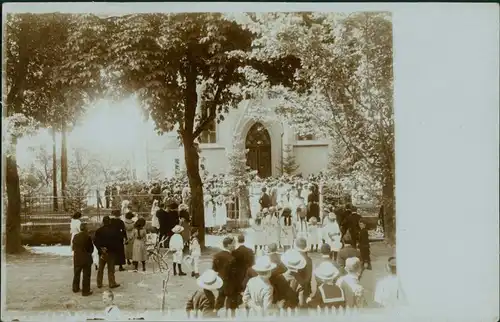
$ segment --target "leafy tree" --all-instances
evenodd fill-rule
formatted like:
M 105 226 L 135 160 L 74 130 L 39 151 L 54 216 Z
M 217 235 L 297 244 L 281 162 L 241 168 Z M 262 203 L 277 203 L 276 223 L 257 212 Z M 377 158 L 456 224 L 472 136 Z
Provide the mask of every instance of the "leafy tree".
M 279 101 L 274 111 L 285 116 L 300 134 L 312 134 L 325 135 L 339 142 L 339 147 L 345 150 L 342 167 L 346 170 L 355 171 L 382 187 L 382 200 L 385 210 L 386 240 L 391 243 L 395 243 L 395 184 L 394 149 L 392 24 L 389 14 L 383 13 L 336 14 L 330 13 L 276 13 L 272 15 L 261 14 L 249 15 L 242 14 L 236 18 L 248 28 L 258 34 L 258 39 L 254 42 L 259 46 L 250 56 L 260 58 L 293 55 L 301 59 L 302 67 L 295 77 L 309 84 L 307 92 L 291 91 L 282 87 L 268 87 L 268 95 Z
M 204 227 L 204 215 L 202 181 L 200 174 L 200 159 L 197 140 L 212 122 L 221 122 L 229 108 L 236 107 L 241 100 L 250 96 L 249 81 L 241 71 L 245 68 L 262 72 L 270 83 L 288 85 L 293 81 L 293 75 L 301 63 L 293 56 L 276 59 L 244 59 L 240 54 L 251 50 L 255 34 L 242 28 L 237 23 L 227 20 L 221 13 L 191 13 L 189 14 L 136 14 L 106 18 L 115 23 L 109 34 L 112 40 L 109 52 L 112 57 L 109 75 L 113 76 L 122 93 L 136 93 L 147 112 L 155 122 L 157 131 L 163 133 L 176 130 L 183 145 L 186 168 L 192 195 L 190 208 L 195 226 Z M 204 246 L 204 230 L 200 229 L 200 242 Z
M 82 16 L 61 14 L 7 14 L 3 43 L 5 50 L 6 71 L 5 76 L 6 94 L 3 100 L 5 110 L 4 117 L 10 118 L 19 115 L 42 126 L 55 126 L 62 117 L 61 127 L 66 125 L 66 121 L 74 121 L 83 102 L 91 99 L 100 92 L 94 90 L 100 88 L 101 80 L 100 72 L 102 68 L 100 59 L 95 50 L 100 48 L 94 38 L 104 38 L 99 29 L 92 30 L 85 24 L 80 23 Z M 13 148 L 6 158 L 6 188 L 7 192 L 6 249 L 7 253 L 15 253 L 22 250 L 20 238 L 20 202 L 19 179 L 15 150 L 17 139 L 16 135 L 10 135 Z M 22 134 L 25 122 L 13 122 L 20 128 L 15 131 Z
M 279 163 L 278 169 L 283 176 L 283 174 L 290 175 L 294 175 L 299 168 L 299 166 L 296 162 L 295 157 L 293 153 L 293 147 L 290 145 L 286 145 L 283 150 L 283 158 Z

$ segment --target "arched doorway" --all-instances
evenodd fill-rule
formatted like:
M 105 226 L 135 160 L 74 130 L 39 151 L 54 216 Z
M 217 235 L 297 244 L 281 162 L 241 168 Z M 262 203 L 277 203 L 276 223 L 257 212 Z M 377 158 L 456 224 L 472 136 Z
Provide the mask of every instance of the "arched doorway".
M 259 177 L 264 178 L 272 176 L 271 147 L 271 138 L 268 131 L 266 129 L 261 123 L 255 123 L 250 129 L 246 137 L 245 147 L 248 151 L 247 156 L 247 164 L 251 169 L 259 171 L 258 172 Z

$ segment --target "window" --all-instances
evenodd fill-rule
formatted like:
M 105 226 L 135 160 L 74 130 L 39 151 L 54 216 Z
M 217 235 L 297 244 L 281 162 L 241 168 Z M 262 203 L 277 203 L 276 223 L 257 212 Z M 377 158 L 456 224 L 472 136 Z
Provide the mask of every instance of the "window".
M 315 140 L 315 139 L 313 134 L 308 134 L 304 135 L 297 135 L 297 140 L 300 141 L 308 141 Z
M 212 143 L 216 143 L 216 124 L 215 120 L 211 122 L 210 122 L 206 130 L 203 131 L 200 135 L 199 141 L 203 144 Z

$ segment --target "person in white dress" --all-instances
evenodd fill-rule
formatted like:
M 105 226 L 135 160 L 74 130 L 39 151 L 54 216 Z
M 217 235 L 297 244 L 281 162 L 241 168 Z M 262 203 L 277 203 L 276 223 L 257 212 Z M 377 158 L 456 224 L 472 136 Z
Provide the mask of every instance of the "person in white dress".
M 181 225 L 176 225 L 171 231 L 175 234 L 170 238 L 169 245 L 169 249 L 173 251 L 173 270 L 174 276 L 178 275 L 183 276 L 187 275 L 182 270 L 184 242 L 181 234 L 184 229 Z
M 330 245 L 330 248 L 333 254 L 334 261 L 336 261 L 338 252 L 342 247 L 341 238 L 341 234 L 339 226 L 337 222 L 335 213 L 331 212 L 324 220 L 322 230 L 322 238 L 326 243 Z
M 298 194 L 298 190 L 296 186 L 294 185 L 292 185 L 289 195 L 290 205 L 292 212 L 292 216 L 295 223 L 298 219 L 297 213 L 297 209 L 302 203 Z
M 156 215 L 157 211 L 160 209 L 158 205 L 159 202 L 156 198 L 153 202 L 152 208 L 151 209 L 152 223 L 152 227 L 157 231 L 159 231 L 160 227 L 159 221 L 157 216 Z
M 308 243 L 310 246 L 310 251 L 313 252 L 317 252 L 320 244 L 321 244 L 321 230 L 317 220 L 316 217 L 311 217 L 308 222 L 307 231 Z
M 122 201 L 121 210 L 121 220 L 123 221 L 125 219 L 125 215 L 130 212 L 130 207 L 129 209 L 130 201 L 128 200 L 124 200 Z
M 81 219 L 82 215 L 81 212 L 75 212 L 73 216 L 72 217 L 70 225 L 70 232 L 71 236 L 70 245 L 70 249 L 72 249 L 72 244 L 74 236 L 80 232 L 81 222 L 82 224 Z
M 257 217 L 260 212 L 260 184 L 256 183 L 255 183 L 251 185 L 250 190 L 250 198 L 251 216 L 254 220 Z
M 294 229 L 294 239 L 296 240 L 299 238 L 304 238 L 307 242 L 308 240 L 308 227 L 306 217 L 306 211 L 304 207 L 300 205 L 297 209 L 298 220 L 295 222 Z
M 264 245 L 266 245 L 266 233 L 264 225 L 265 221 L 264 219 L 268 212 L 268 208 L 264 208 L 261 214 L 257 215 L 254 221 L 253 227 L 254 235 L 254 248 L 256 255 L 258 250 L 262 250 Z
M 216 206 L 215 207 L 216 214 L 215 219 L 215 224 L 220 227 L 220 231 L 227 223 L 227 208 L 225 202 L 225 196 L 221 193 L 216 197 L 215 202 Z
M 210 229 L 211 230 L 214 226 L 215 228 L 214 212 L 213 207 L 214 209 L 212 197 L 208 191 L 206 191 L 204 197 L 204 211 L 205 227 Z
M 268 220 L 267 227 L 267 245 L 273 243 L 279 246 L 280 236 L 279 214 L 279 213 L 277 208 L 275 207 L 270 207 L 269 210 Z

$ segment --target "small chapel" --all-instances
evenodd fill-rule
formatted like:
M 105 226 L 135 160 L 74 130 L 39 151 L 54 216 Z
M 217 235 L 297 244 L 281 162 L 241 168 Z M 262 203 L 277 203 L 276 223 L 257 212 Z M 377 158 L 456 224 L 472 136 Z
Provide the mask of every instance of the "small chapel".
M 331 141 L 311 135 L 299 135 L 293 131 L 292 127 L 272 115 L 261 118 L 267 121 L 258 121 L 249 113 L 255 107 L 251 104 L 273 104 L 268 100 L 247 100 L 241 102 L 237 108 L 231 109 L 220 123 L 214 121 L 207 130 L 202 133 L 199 138 L 200 158 L 202 158 L 205 169 L 211 174 L 228 173 L 229 167 L 228 152 L 232 149 L 236 140 L 242 144 L 247 151 L 247 164 L 259 174 L 262 178 L 281 175 L 281 161 L 292 153 L 299 168 L 296 173 L 305 176 L 318 173 L 326 169 L 328 162 L 328 157 L 331 146 Z M 149 163 L 155 163 L 165 177 L 172 177 L 184 169 L 184 153 L 176 138 L 177 133 L 173 132 L 156 138 L 155 140 L 161 148 L 151 149 L 147 151 Z M 149 144 L 150 148 L 156 144 Z

